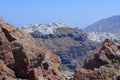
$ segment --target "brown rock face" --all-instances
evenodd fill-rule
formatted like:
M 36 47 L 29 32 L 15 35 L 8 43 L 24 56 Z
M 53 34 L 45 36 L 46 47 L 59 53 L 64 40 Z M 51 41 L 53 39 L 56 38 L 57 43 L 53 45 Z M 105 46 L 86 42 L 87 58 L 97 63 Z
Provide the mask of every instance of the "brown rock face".
M 24 32 L 5 22 L 0 20 L 0 80 L 4 80 L 2 76 L 7 76 L 7 77 L 16 79 L 19 78 L 23 79 L 38 80 L 63 80 L 63 77 L 61 73 L 60 72 L 60 67 L 61 65 L 60 58 L 54 54 L 50 51 L 43 48 L 37 45 L 34 39 L 29 35 Z
M 94 54 L 90 56 L 88 56 L 90 57 L 86 59 L 85 64 L 82 68 L 78 68 L 75 70 L 75 74 L 74 75 L 75 79 L 82 80 L 119 80 L 120 78 L 120 45 L 111 41 L 112 40 L 106 39 L 103 43 L 100 49 L 97 50 L 99 51 L 94 52 Z
M 0 60 L 0 80 L 12 79 L 15 78 L 15 73 L 9 68 L 5 65 L 3 61 Z
M 90 80 L 90 75 L 91 77 L 92 71 L 91 70 L 87 70 L 81 67 L 82 68 L 77 68 L 75 71 L 75 76 L 73 76 L 77 79 L 86 80 Z

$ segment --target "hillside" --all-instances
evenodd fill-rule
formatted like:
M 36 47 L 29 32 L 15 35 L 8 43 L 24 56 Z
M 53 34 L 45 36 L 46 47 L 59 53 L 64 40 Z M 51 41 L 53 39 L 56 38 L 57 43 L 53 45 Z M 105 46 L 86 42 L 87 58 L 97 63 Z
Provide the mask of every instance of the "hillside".
M 102 19 L 88 26 L 83 30 L 87 31 L 91 31 L 90 32 L 92 31 L 97 32 L 108 32 L 115 33 L 120 32 L 120 28 L 119 30 L 120 26 L 120 16 L 113 16 L 108 18 Z
M 48 26 L 47 24 L 43 24 L 41 25 L 47 28 L 43 31 L 45 32 L 44 33 L 42 32 L 41 34 L 40 26 L 36 26 L 32 27 L 32 28 L 28 26 L 26 27 L 31 28 L 31 29 L 33 31 L 28 33 L 31 34 L 35 39 L 38 43 L 39 44 L 44 47 L 49 49 L 55 53 L 59 56 L 60 56 L 62 64 L 63 64 L 62 69 L 63 70 L 73 70 L 77 67 L 83 65 L 85 55 L 91 50 L 94 50 L 95 48 L 95 43 L 94 43 L 87 38 L 87 34 L 85 33 L 81 30 L 77 28 L 73 28 L 70 26 L 64 24 L 64 25 L 59 24 L 55 23 L 53 24 Z M 53 33 L 49 33 L 48 34 L 45 30 L 48 29 L 48 27 L 51 27 L 53 29 L 52 32 Z M 34 27 L 37 28 L 39 27 L 39 30 L 38 31 L 34 30 Z M 28 30 L 23 29 L 26 31 Z
M 95 23 L 92 24 L 86 27 L 86 28 L 83 30 L 89 34 L 88 36 L 90 40 L 100 42 L 104 41 L 107 37 L 108 38 L 115 41 L 120 41 L 120 34 L 119 36 L 120 32 L 120 16 L 113 16 L 108 18 L 102 19 L 100 20 Z

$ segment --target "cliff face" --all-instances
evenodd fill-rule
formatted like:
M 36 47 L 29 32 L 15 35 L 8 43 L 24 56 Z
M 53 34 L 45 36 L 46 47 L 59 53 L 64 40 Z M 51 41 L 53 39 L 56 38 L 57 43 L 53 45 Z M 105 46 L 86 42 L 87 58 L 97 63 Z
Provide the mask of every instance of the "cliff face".
M 59 56 L 60 56 L 63 67 L 61 68 L 64 70 L 73 70 L 77 67 L 83 65 L 85 55 L 91 50 L 94 50 L 95 48 L 95 44 L 87 38 L 87 36 L 82 30 L 75 28 L 70 28 L 66 27 L 64 28 L 57 28 L 54 32 L 54 34 L 44 35 L 40 35 L 42 36 L 35 37 L 35 35 L 36 34 L 32 33 L 31 34 L 40 45 L 49 49 L 55 53 Z
M 74 78 L 79 80 L 83 79 L 84 80 L 120 80 L 120 44 L 115 43 L 108 39 L 106 39 L 101 46 L 101 48 L 100 48 L 91 54 L 90 55 L 85 61 L 85 65 L 83 67 L 79 68 L 78 67 L 75 71 Z
M 95 43 L 94 43 L 87 38 L 87 34 L 85 33 L 81 30 L 77 28 L 73 28 L 66 25 L 54 24 L 50 25 L 45 24 L 38 26 L 33 26 L 31 29 L 31 26 L 26 27 L 27 29 L 24 28 L 23 30 L 27 31 L 29 30 L 33 30 L 28 34 L 30 34 L 34 37 L 38 44 L 46 48 L 47 48 L 52 51 L 59 56 L 60 56 L 61 60 L 63 67 L 62 65 L 62 70 L 69 70 L 69 71 L 73 70 L 77 67 L 83 65 L 85 55 L 91 50 L 94 50 L 95 48 Z M 49 28 L 53 28 L 52 33 L 49 33 L 51 31 L 47 29 Z M 39 31 L 34 30 L 34 27 L 38 29 Z M 44 33 L 45 33 L 47 34 L 42 34 L 44 29 Z M 42 30 L 41 28 L 44 26 L 44 27 Z M 49 32 L 47 32 L 48 30 Z
M 63 77 L 61 73 L 60 72 L 61 65 L 60 58 L 50 51 L 39 46 L 37 44 L 33 38 L 31 36 L 24 32 L 14 27 L 14 26 L 4 22 L 5 21 L 0 20 L 0 80 L 4 80 L 8 79 L 9 80 L 21 78 L 20 79 L 40 80 L 63 80 Z

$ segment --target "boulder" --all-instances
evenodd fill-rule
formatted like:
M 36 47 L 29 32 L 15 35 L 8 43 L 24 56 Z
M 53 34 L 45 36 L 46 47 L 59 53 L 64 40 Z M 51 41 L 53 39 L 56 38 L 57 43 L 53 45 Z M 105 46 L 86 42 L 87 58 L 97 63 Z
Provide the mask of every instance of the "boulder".
M 74 72 L 75 74 L 74 75 L 75 79 L 88 80 L 90 80 L 92 72 L 92 70 L 88 70 L 81 67 L 79 68 L 77 68 Z
M 80 79 L 87 80 L 119 80 L 120 72 L 120 63 L 119 65 L 120 61 L 120 44 L 118 44 L 114 42 L 113 43 L 110 39 L 107 39 L 102 43 L 101 47 L 94 52 L 92 53 L 93 54 L 88 56 L 90 57 L 87 57 L 85 61 L 85 65 L 81 68 L 77 68 L 75 71 L 74 76 L 75 79 L 82 80 Z
M 14 76 L 17 80 L 17 78 L 25 79 L 36 80 L 46 80 L 44 79 L 51 80 L 63 80 L 63 76 L 60 71 L 61 67 L 61 63 L 60 58 L 50 51 L 38 45 L 37 44 L 33 38 L 30 35 L 15 27 L 14 26 L 4 22 L 5 21 L 0 20 L 0 59 L 6 67 L 6 68 L 10 69 L 13 74 L 14 72 Z M 3 74 L 0 74 L 0 76 L 3 76 Z M 50 73 L 50 75 L 48 74 L 46 73 Z M 8 72 L 4 73 L 7 74 L 7 73 Z M 12 74 L 11 78 L 13 76 Z M 44 76 L 45 75 L 47 76 Z

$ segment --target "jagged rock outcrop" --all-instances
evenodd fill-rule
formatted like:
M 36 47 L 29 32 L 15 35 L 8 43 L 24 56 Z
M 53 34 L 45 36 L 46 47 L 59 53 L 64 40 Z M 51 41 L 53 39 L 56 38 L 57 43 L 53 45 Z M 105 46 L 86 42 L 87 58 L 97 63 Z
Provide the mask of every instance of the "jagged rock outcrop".
M 60 71 L 61 65 L 60 58 L 56 55 L 50 51 L 39 46 L 37 44 L 35 41 L 31 36 L 24 32 L 14 27 L 14 26 L 4 22 L 5 21 L 0 20 L 0 80 L 7 80 L 5 79 L 11 80 L 20 78 L 21 79 L 38 80 L 64 80 L 62 75 Z
M 75 71 L 74 78 L 78 80 L 120 80 L 120 44 L 115 43 L 108 39 L 106 39 L 101 46 L 101 48 L 100 48 L 88 57 L 87 58 L 85 61 L 85 65 L 83 67 L 79 68 L 78 67 Z

